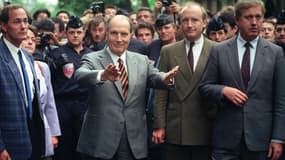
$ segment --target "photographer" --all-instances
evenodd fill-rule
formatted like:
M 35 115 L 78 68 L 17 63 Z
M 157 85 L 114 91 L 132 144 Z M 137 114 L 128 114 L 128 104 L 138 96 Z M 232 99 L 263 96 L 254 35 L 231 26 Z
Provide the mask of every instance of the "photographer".
M 36 21 L 32 24 L 37 28 L 36 43 L 36 50 L 33 56 L 36 60 L 42 61 L 46 62 L 52 69 L 53 63 L 50 53 L 53 49 L 58 48 L 59 44 L 59 43 L 56 37 L 55 30 L 55 23 L 49 18 L 45 19 L 43 19 L 39 21 Z
M 172 17 L 176 25 L 178 23 L 176 23 L 178 16 L 178 14 L 180 7 L 176 2 L 176 0 L 156 0 L 155 4 L 154 13 L 155 17 L 156 17 L 160 14 L 167 14 Z
M 80 160 L 80 155 L 76 151 L 76 147 L 79 135 L 84 114 L 87 108 L 87 100 L 88 96 L 87 89 L 79 86 L 73 75 L 76 69 L 79 68 L 81 56 L 92 51 L 90 49 L 83 46 L 83 39 L 85 35 L 85 29 L 81 20 L 77 17 L 71 16 L 66 28 L 66 34 L 68 42 L 64 45 L 52 51 L 51 55 L 53 58 L 55 66 L 52 80 L 57 109 L 61 127 L 62 135 L 59 139 L 59 145 L 55 152 L 55 156 L 57 160 Z

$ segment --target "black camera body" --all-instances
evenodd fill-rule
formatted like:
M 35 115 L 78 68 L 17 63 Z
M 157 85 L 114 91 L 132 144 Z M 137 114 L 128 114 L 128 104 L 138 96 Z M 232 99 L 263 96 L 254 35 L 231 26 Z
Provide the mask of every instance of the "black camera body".
M 51 38 L 50 35 L 43 33 L 41 34 L 40 35 L 40 42 L 42 46 L 47 46 L 49 41 L 50 41 Z
M 4 0 L 3 5 L 4 6 L 10 5 L 12 3 L 8 0 Z
M 94 14 L 100 13 L 104 14 L 105 10 L 105 3 L 102 1 L 97 1 L 99 2 L 94 2 L 92 3 L 90 8 L 91 8 Z
M 171 5 L 173 1 L 174 0 L 162 0 L 162 2 L 163 6 L 167 7 Z

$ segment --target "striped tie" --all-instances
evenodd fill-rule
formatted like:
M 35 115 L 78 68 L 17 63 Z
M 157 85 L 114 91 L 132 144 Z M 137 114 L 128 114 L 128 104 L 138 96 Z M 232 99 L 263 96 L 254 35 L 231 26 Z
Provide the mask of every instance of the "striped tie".
M 120 73 L 121 73 L 120 77 L 122 88 L 123 95 L 126 100 L 128 93 L 128 77 L 124 64 L 123 60 L 119 58 L 118 60 Z

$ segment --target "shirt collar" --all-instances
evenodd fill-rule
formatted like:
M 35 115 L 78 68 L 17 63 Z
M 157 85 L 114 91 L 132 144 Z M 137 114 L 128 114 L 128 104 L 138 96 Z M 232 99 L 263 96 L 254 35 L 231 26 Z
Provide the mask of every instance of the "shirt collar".
M 241 35 L 240 36 L 240 31 L 238 34 L 238 38 L 237 36 L 239 43 L 243 44 L 242 45 L 242 46 L 246 45 L 244 44 L 247 43 L 247 41 L 243 39 Z M 259 36 L 257 36 L 254 40 L 250 41 L 249 41 L 252 46 L 252 47 L 256 48 L 259 38 Z
M 200 38 L 193 42 L 195 43 L 194 46 L 198 44 L 199 44 L 203 43 L 204 37 L 205 36 L 201 35 Z M 190 41 L 186 39 L 186 44 L 189 48 L 190 44 Z
M 5 38 L 3 38 L 4 41 L 8 48 L 11 53 L 18 53 L 19 49 L 21 52 L 20 48 L 19 48 L 15 46 Z
M 124 62 L 125 64 L 126 62 L 126 52 L 125 50 L 121 56 L 119 56 L 117 55 L 112 52 L 108 46 L 107 48 L 106 48 L 114 63 L 115 65 L 117 63 L 119 58 L 121 58 Z

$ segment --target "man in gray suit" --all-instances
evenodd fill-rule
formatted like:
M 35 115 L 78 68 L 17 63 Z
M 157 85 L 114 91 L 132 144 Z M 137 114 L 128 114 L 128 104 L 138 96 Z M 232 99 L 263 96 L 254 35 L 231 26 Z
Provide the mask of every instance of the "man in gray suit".
M 170 71 L 166 73 L 160 72 L 154 68 L 146 56 L 126 50 L 130 41 L 132 28 L 130 20 L 126 17 L 122 15 L 117 15 L 110 19 L 107 29 L 107 47 L 103 50 L 85 55 L 81 61 L 81 67 L 76 71 L 75 76 L 81 83 L 90 86 L 89 108 L 86 113 L 78 144 L 78 151 L 84 154 L 84 159 L 89 159 L 93 160 L 102 159 L 127 160 L 141 159 L 147 157 L 147 137 L 145 107 L 146 107 L 145 94 L 147 86 L 166 88 L 171 87 L 166 84 L 172 84 L 172 80 L 178 69 L 178 65 Z
M 216 45 L 212 48 L 206 69 L 201 82 L 200 92 L 205 99 L 212 100 L 219 105 L 218 110 L 214 124 L 212 139 L 213 147 L 212 160 L 238 159 L 264 160 L 269 158 L 273 160 L 278 160 L 282 152 L 282 144 L 285 139 L 285 86 L 284 84 L 285 78 L 283 53 L 281 48 L 259 37 L 259 33 L 263 21 L 264 9 L 263 1 L 258 0 L 244 0 L 237 3 L 235 7 L 236 20 L 239 30 L 237 37 Z

